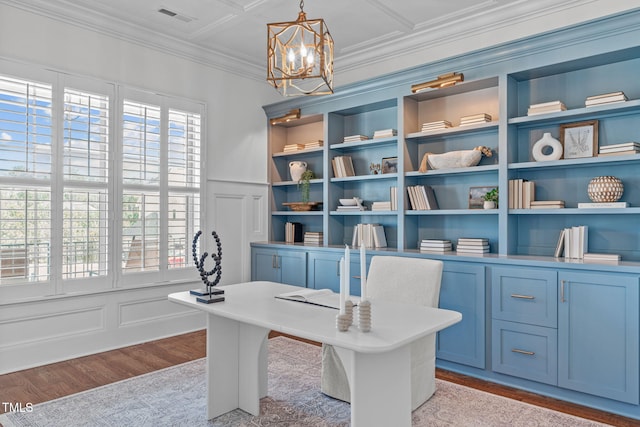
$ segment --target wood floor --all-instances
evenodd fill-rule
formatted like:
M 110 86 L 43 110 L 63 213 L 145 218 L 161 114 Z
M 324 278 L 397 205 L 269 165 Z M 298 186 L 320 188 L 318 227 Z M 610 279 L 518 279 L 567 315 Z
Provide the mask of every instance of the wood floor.
M 156 370 L 204 357 L 206 353 L 206 330 L 195 332 L 106 352 L 7 374 L 0 376 L 0 402 L 27 403 L 36 404 Z M 620 427 L 639 427 L 638 421 L 564 402 L 442 370 L 437 370 L 436 374 L 438 378 L 529 403 Z M 0 413 L 5 413 L 5 405 L 0 405 Z

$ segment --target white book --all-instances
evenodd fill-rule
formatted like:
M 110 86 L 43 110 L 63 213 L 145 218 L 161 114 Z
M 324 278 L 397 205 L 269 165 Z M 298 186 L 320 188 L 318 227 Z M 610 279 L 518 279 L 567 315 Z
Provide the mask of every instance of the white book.
M 621 255 L 617 254 L 603 253 L 585 253 L 584 255 L 584 259 L 587 260 L 604 260 L 617 261 L 621 260 Z
M 387 247 L 386 234 L 385 236 L 384 227 L 381 225 L 374 225 L 373 228 L 372 226 L 373 230 L 374 246 L 377 248 L 382 248 Z
M 565 234 L 566 230 L 564 229 L 560 231 L 560 232 L 558 240 L 554 254 L 554 257 L 560 257 L 563 253 L 563 252 L 565 245 Z
M 582 202 L 578 204 L 578 208 L 625 208 L 629 207 L 629 202 L 598 202 L 600 203 L 592 202 Z
M 633 145 L 623 146 L 612 148 L 604 147 L 600 147 L 599 152 L 600 154 L 605 153 L 611 153 L 629 151 L 633 150 L 634 151 L 639 151 L 640 149 L 640 144 L 638 145 Z
M 640 147 L 640 142 L 631 141 L 623 143 L 606 145 L 604 146 L 600 146 L 600 150 L 607 149 L 611 149 L 624 147 L 625 148 Z
M 543 103 L 531 104 L 529 108 L 541 108 L 553 106 L 559 106 L 564 105 L 562 101 L 558 100 L 556 100 L 554 101 L 545 102 Z

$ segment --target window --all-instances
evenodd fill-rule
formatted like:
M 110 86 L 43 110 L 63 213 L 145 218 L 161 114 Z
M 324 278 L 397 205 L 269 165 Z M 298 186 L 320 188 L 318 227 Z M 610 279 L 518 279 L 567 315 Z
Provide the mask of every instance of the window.
M 201 158 L 201 122 L 202 104 L 123 88 L 117 91 L 115 85 L 42 71 L 43 79 L 23 79 L 0 74 L 0 297 L 38 296 L 111 287 L 134 286 L 182 279 L 181 268 L 191 268 L 191 240 L 200 226 Z M 49 286 L 37 288 L 24 285 L 39 283 Z M 41 289 L 36 294 L 26 289 Z
M 44 84 L 0 76 L 0 258 L 0 283 L 11 281 L 26 281 L 39 282 L 49 280 L 51 228 L 52 136 L 52 86 Z

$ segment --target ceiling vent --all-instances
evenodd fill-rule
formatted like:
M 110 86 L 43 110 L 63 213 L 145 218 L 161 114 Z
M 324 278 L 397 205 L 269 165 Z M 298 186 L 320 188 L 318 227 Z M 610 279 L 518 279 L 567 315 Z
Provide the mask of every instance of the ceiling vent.
M 157 11 L 160 13 L 187 23 L 193 21 L 194 19 L 185 15 L 180 14 L 176 12 L 169 10 L 165 8 L 162 8 Z

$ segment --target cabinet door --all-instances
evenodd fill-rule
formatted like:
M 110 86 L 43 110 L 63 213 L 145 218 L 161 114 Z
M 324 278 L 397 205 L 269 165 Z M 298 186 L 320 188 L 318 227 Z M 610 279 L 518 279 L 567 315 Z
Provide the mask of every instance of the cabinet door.
M 443 271 L 439 307 L 456 311 L 462 313 L 462 321 L 438 333 L 436 357 L 440 359 L 485 369 L 485 270 L 483 266 L 456 262 L 445 262 Z
M 306 251 L 295 251 L 279 250 L 277 256 L 277 267 L 279 271 L 279 282 L 286 284 L 304 287 L 306 287 Z
M 558 350 L 559 354 L 558 385 L 562 387 L 634 404 L 639 404 L 639 290 L 639 277 L 620 274 L 601 274 L 564 272 L 560 271 L 559 275 L 560 283 L 558 331 Z
M 340 280 L 339 263 L 344 254 L 339 253 L 310 252 L 308 260 L 308 287 L 318 289 L 328 288 L 336 292 L 340 292 Z M 350 266 L 350 295 L 360 296 L 360 265 L 359 258 L 352 254 Z M 371 259 L 367 256 L 367 260 Z
M 280 278 L 279 270 L 277 268 L 277 250 L 261 248 L 254 248 L 252 251 L 252 260 L 251 279 L 254 281 L 271 281 L 278 282 Z

